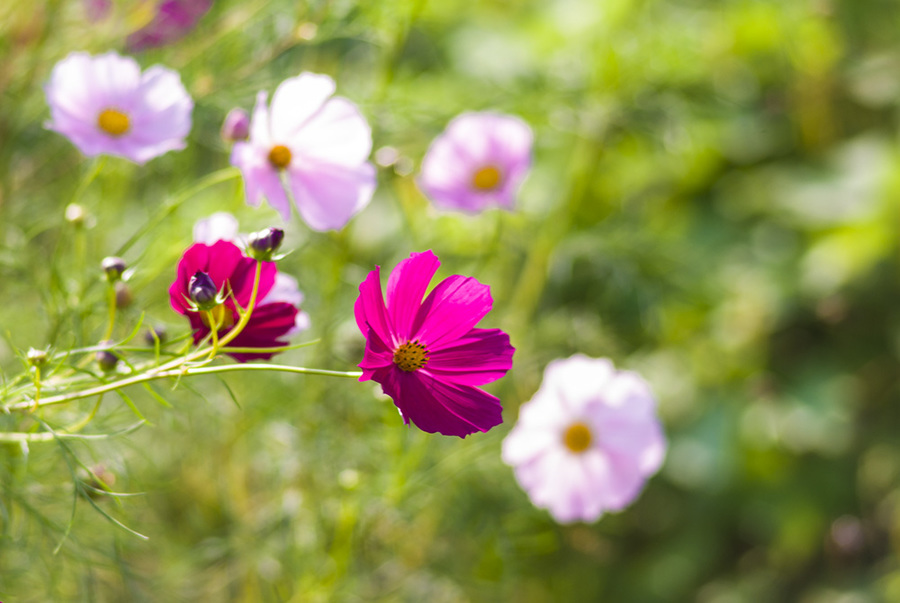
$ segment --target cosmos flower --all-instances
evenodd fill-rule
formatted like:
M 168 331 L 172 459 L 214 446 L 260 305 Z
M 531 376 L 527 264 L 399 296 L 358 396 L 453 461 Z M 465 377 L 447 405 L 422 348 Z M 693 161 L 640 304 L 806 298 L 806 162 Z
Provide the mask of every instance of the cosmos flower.
M 381 384 L 383 391 L 393 399 L 406 424 L 412 422 L 423 431 L 463 437 L 476 431 L 486 431 L 502 422 L 500 400 L 476 387 L 500 379 L 511 367 L 514 350 L 507 334 L 498 329 L 483 329 L 474 327 L 492 308 L 490 289 L 473 278 L 454 275 L 442 280 L 423 301 L 426 290 L 440 263 L 431 251 L 412 254 L 392 271 L 387 284 L 387 305 L 382 294 L 379 267 L 372 271 L 360 286 L 360 294 L 355 305 L 355 315 L 358 327 L 367 338 L 360 381 L 373 380 Z
M 176 278 L 169 290 L 171 307 L 178 313 L 188 317 L 196 344 L 210 335 L 212 322 L 218 326 L 217 330 L 220 340 L 240 320 L 235 302 L 248 309 L 253 288 L 256 261 L 244 255 L 239 247 L 228 241 L 220 240 L 211 245 L 196 243 L 186 250 L 178 265 Z M 281 347 L 289 344 L 284 339 L 292 334 L 297 325 L 298 308 L 276 287 L 278 272 L 274 262 L 262 262 L 256 305 L 246 326 L 228 345 L 235 347 Z M 212 317 L 192 309 L 190 300 L 198 296 L 194 289 L 206 282 L 211 282 L 215 290 L 226 298 L 209 311 Z M 272 358 L 273 353 L 229 354 L 238 361 Z M 200 290 L 204 302 L 208 296 Z M 282 277 L 282 290 L 285 282 Z
M 291 304 L 298 310 L 294 326 L 283 337 L 291 337 L 310 328 L 311 322 L 308 314 L 300 309 L 304 296 L 300 290 L 296 279 L 282 272 L 278 272 L 275 277 L 275 282 L 268 294 L 260 299 L 259 306 L 276 302 L 283 302 Z M 216 212 L 208 217 L 197 221 L 193 228 L 193 237 L 195 242 L 211 245 L 221 240 L 240 244 L 239 229 L 239 222 L 233 215 L 227 212 Z
M 74 52 L 55 65 L 45 90 L 52 118 L 45 126 L 64 135 L 87 156 L 105 154 L 123 157 L 140 164 L 169 151 L 185 147 L 185 138 L 190 131 L 193 103 L 176 72 L 157 65 L 142 73 L 134 59 L 111 52 L 94 57 L 84 52 Z
M 645 381 L 635 373 L 615 370 L 611 361 L 576 355 L 568 359 L 553 361 L 547 366 L 542 384 L 532 400 L 522 405 L 518 422 L 503 442 L 502 457 L 505 463 L 514 467 L 516 478 L 536 506 L 547 509 L 558 522 L 594 521 L 607 511 L 620 511 L 637 497 L 647 479 L 660 468 L 665 454 L 666 443 L 656 412 L 656 402 Z
M 208 12 L 212 5 L 212 0 L 164 0 L 156 6 L 152 20 L 143 27 L 128 36 L 126 43 L 129 51 L 135 52 L 151 48 L 160 47 L 174 42 L 182 38 L 193 29 L 202 17 Z
M 439 207 L 473 213 L 495 206 L 512 209 L 518 189 L 528 172 L 531 163 L 532 131 L 526 123 L 517 117 L 493 113 L 465 113 L 453 119 L 442 134 L 432 142 L 423 160 L 418 183 L 423 192 Z
M 263 197 L 288 221 L 291 211 L 284 185 L 289 187 L 300 214 L 311 228 L 318 231 L 339 229 L 368 204 L 375 188 L 375 168 L 367 159 L 371 150 L 371 133 L 368 124 L 355 105 L 346 99 L 332 96 L 335 90 L 334 80 L 327 76 L 305 72 L 281 83 L 273 96 L 271 106 L 267 105 L 267 92 L 260 92 L 252 116 L 249 141 L 235 143 L 230 162 L 240 169 L 244 179 L 247 203 L 258 207 Z

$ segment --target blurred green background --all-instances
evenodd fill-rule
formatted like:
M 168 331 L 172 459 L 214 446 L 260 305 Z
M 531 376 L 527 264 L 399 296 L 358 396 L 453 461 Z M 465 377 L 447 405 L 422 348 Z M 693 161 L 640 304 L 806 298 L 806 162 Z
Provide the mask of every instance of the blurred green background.
M 136 55 L 143 68 L 158 62 L 179 71 L 196 104 L 188 148 L 138 166 L 110 157 L 79 199 L 90 215 L 80 229 L 65 221 L 64 209 L 97 161 L 85 159 L 65 138 L 42 127 L 49 115 L 42 89 L 55 62 L 73 50 L 123 50 L 125 36 L 147 18 L 148 3 L 116 1 L 111 17 L 91 24 L 80 1 L 0 2 L 0 284 L 0 365 L 8 376 L 22 370 L 13 350 L 53 344 L 57 350 L 96 343 L 106 324 L 98 264 L 182 193 L 229 164 L 218 127 L 231 107 L 251 108 L 256 93 L 304 70 L 328 73 L 369 119 L 380 158 L 379 187 L 370 206 L 341 233 L 312 233 L 294 215 L 284 245 L 295 250 L 280 266 L 299 280 L 313 327 L 300 340 L 322 338 L 321 344 L 281 355 L 281 363 L 352 371 L 364 344 L 351 314 L 359 282 L 377 263 L 388 269 L 411 252 L 432 249 L 443 261 L 439 277 L 465 273 L 491 285 L 496 306 L 481 325 L 507 329 L 517 350 L 513 371 L 488 389 L 503 399 L 505 424 L 461 441 L 407 429 L 376 384 L 284 374 L 228 374 L 157 388 L 175 408 L 166 409 L 140 388 L 127 392 L 152 425 L 111 441 L 0 447 L 0 597 L 5 601 L 547 601 L 860 603 L 900 600 L 900 308 L 898 302 L 900 4 L 887 0 L 419 0 L 217 1 L 195 30 L 180 42 Z M 579 351 L 643 373 L 657 394 L 670 445 L 666 464 L 632 507 L 591 525 L 559 526 L 530 503 L 500 459 L 500 444 L 550 361 Z M 515 211 L 468 216 L 436 211 L 415 187 L 415 173 L 430 140 L 461 111 L 487 109 L 520 115 L 535 128 L 535 163 Z M 272 209 L 245 206 L 239 179 L 223 179 L 188 197 L 126 252 L 135 300 L 118 326 L 116 337 L 125 337 L 140 317 L 180 335 L 188 325 L 168 307 L 167 289 L 195 221 L 215 211 L 233 211 L 245 232 L 282 222 Z M 112 524 L 74 491 L 80 472 L 72 456 L 115 475 L 115 491 L 143 494 L 95 504 L 150 539 L 145 542 Z M 112 432 L 135 421 L 126 404 L 110 395 L 87 432 Z M 63 426 L 87 414 L 91 401 L 44 414 L 50 423 Z M 0 430 L 30 426 L 21 416 L 0 416 Z

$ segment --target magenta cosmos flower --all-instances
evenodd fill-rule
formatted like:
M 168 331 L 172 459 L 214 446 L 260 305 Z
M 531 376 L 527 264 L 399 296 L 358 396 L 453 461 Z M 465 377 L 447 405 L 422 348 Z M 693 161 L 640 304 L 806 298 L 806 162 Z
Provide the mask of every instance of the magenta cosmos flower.
M 209 311 L 218 327 L 218 335 L 221 339 L 239 320 L 235 301 L 243 308 L 248 308 L 253 289 L 256 261 L 244 255 L 240 248 L 228 241 L 221 240 L 211 245 L 196 243 L 186 250 L 178 265 L 176 278 L 169 290 L 171 307 L 177 312 L 188 317 L 193 331 L 194 342 L 199 343 L 211 333 L 210 321 L 206 315 L 191 308 L 191 277 L 208 276 L 217 292 L 224 292 L 226 300 Z M 257 296 L 258 301 L 245 328 L 230 342 L 229 346 L 263 348 L 289 345 L 283 338 L 291 336 L 297 326 L 298 308 L 289 300 L 285 300 L 284 291 L 276 291 L 278 273 L 274 262 L 263 262 Z M 271 358 L 274 353 L 229 354 L 239 361 Z
M 320 231 L 342 228 L 351 218 L 369 203 L 375 187 L 375 168 L 367 159 L 371 150 L 371 135 L 369 126 L 355 105 L 346 99 L 332 96 L 335 90 L 334 80 L 327 76 L 305 72 L 282 83 L 277 89 L 268 107 L 266 92 L 259 92 L 252 117 L 249 141 L 235 143 L 230 162 L 241 170 L 244 180 L 247 200 L 250 205 L 258 206 L 264 196 L 286 221 L 290 218 L 290 206 L 284 185 L 289 187 L 301 216 L 312 229 Z
M 190 131 L 193 103 L 176 72 L 160 66 L 151 67 L 143 73 L 134 59 L 111 52 L 95 57 L 83 52 L 74 52 L 55 65 L 45 90 L 52 117 L 45 126 L 64 135 L 87 156 L 106 154 L 124 157 L 140 164 L 169 151 L 185 147 L 185 138 Z
M 476 387 L 500 379 L 511 367 L 514 350 L 507 334 L 498 329 L 473 328 L 491 309 L 492 303 L 489 288 L 473 278 L 455 275 L 441 281 L 423 301 L 424 294 L 440 263 L 431 251 L 412 254 L 392 271 L 387 284 L 387 305 L 382 295 L 379 267 L 371 272 L 360 286 L 360 295 L 355 304 L 355 315 L 358 326 L 367 339 L 360 381 L 373 380 L 381 384 L 383 391 L 393 399 L 407 424 L 411 421 L 423 431 L 463 437 L 476 431 L 485 431 L 502 422 L 500 400 Z
M 423 192 L 439 207 L 474 213 L 496 205 L 511 210 L 519 186 L 526 176 L 531 164 L 532 132 L 529 126 L 517 117 L 492 113 L 465 113 L 453 119 L 443 133 L 432 142 L 423 160 L 418 183 Z
M 260 300 L 259 305 L 263 305 L 274 302 L 288 302 L 299 310 L 296 315 L 294 327 L 286 333 L 284 337 L 291 337 L 310 328 L 311 322 L 308 314 L 300 309 L 304 296 L 296 279 L 282 272 L 277 272 L 274 284 L 266 296 Z M 208 217 L 195 222 L 193 229 L 194 243 L 204 243 L 211 246 L 218 241 L 223 240 L 238 244 L 243 244 L 239 235 L 239 222 L 233 215 L 227 212 L 216 212 Z
M 174 42 L 182 38 L 193 29 L 202 17 L 208 12 L 212 5 L 212 0 L 165 0 L 157 4 L 152 20 L 139 30 L 128 36 L 126 44 L 130 51 L 138 51 L 163 46 Z
M 546 369 L 542 385 L 532 399 L 521 407 L 519 421 L 503 442 L 502 455 L 503 461 L 514 467 L 516 478 L 536 506 L 547 509 L 558 522 L 595 521 L 604 511 L 620 511 L 637 497 L 647 479 L 660 468 L 665 454 L 666 442 L 655 411 L 655 401 L 645 381 L 635 373 L 615 370 L 610 361 L 577 355 L 570 358 L 551 362 Z

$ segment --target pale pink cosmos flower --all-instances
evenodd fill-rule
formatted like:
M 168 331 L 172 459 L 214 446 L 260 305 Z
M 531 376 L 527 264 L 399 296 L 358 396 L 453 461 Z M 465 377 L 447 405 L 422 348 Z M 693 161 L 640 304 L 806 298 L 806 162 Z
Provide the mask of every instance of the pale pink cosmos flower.
M 666 442 L 656 411 L 655 400 L 646 382 L 636 373 L 616 370 L 609 360 L 576 355 L 570 358 L 551 362 L 546 368 L 542 385 L 530 401 L 522 405 L 518 422 L 503 442 L 502 455 L 504 462 L 513 467 L 518 481 L 536 506 L 547 509 L 558 522 L 595 521 L 605 512 L 621 510 L 638 496 L 648 478 L 659 469 L 665 456 Z
M 247 203 L 258 207 L 264 196 L 286 221 L 290 218 L 290 205 L 284 185 L 289 187 L 301 217 L 313 229 L 319 231 L 340 229 L 369 203 L 375 188 L 375 168 L 367 160 L 372 147 L 370 127 L 356 106 L 347 99 L 332 96 L 335 90 L 334 81 L 328 76 L 305 72 L 281 83 L 275 92 L 269 107 L 266 92 L 259 92 L 252 117 L 249 141 L 235 143 L 230 162 L 240 169 L 244 179 Z
M 453 119 L 442 134 L 435 138 L 424 157 L 418 183 L 423 192 L 439 207 L 473 213 L 495 206 L 512 210 L 519 187 L 530 169 L 533 134 L 530 127 L 518 117 L 488 112 L 462 114 Z
M 273 286 L 259 302 L 259 307 L 272 303 L 285 302 L 297 308 L 294 326 L 284 336 L 291 337 L 310 328 L 311 324 L 309 314 L 300 309 L 304 296 L 299 287 L 298 281 L 293 277 L 281 272 L 277 272 Z M 216 212 L 205 218 L 196 221 L 193 228 L 193 238 L 195 243 L 202 243 L 212 247 L 220 239 L 243 246 L 244 242 L 239 234 L 239 222 L 233 215 L 227 212 Z
M 73 52 L 54 66 L 45 90 L 52 117 L 45 126 L 64 135 L 87 156 L 105 154 L 123 157 L 140 164 L 167 152 L 185 147 L 185 139 L 191 128 L 192 101 L 176 72 L 161 66 L 154 66 L 142 73 L 136 60 L 110 52 L 95 57 L 83 52 Z

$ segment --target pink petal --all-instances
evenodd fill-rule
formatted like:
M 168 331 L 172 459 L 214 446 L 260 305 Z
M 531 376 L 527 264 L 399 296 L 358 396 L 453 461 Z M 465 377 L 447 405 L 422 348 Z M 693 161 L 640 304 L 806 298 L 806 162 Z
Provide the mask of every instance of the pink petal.
M 399 369 L 392 369 L 389 373 L 390 378 L 381 384 L 385 392 L 391 396 L 405 418 L 412 421 L 418 428 L 426 432 L 463 437 L 477 431 L 485 432 L 502 422 L 502 408 L 499 399 L 477 388 L 446 383 L 428 376 L 419 371 L 407 373 Z
M 370 272 L 359 287 L 360 294 L 355 303 L 354 310 L 356 321 L 359 329 L 367 339 L 370 328 L 387 346 L 394 346 L 398 343 L 393 336 L 393 329 L 384 304 L 380 280 L 380 267 L 376 267 L 376 269 Z
M 426 291 L 441 262 L 430 250 L 422 253 L 412 253 L 409 258 L 400 262 L 390 274 L 387 287 L 387 306 L 395 331 L 396 336 L 399 341 L 404 342 L 410 339 L 410 331 L 412 323 L 421 305 Z
M 266 156 L 273 145 L 270 124 L 269 110 L 267 100 L 268 96 L 265 91 L 260 91 L 257 95 L 255 106 L 251 117 L 250 134 L 250 142 L 255 146 L 263 149 Z
M 308 225 L 315 230 L 321 231 L 342 229 L 350 219 L 367 205 L 371 199 L 376 183 L 374 166 L 367 163 L 352 168 L 326 163 L 316 164 L 298 161 L 298 165 L 289 168 L 291 186 L 299 212 Z
M 335 91 L 335 83 L 330 76 L 305 72 L 297 76 L 286 80 L 279 85 L 272 99 L 271 128 L 273 139 L 280 141 L 292 140 L 313 116 L 322 108 L 326 101 Z
M 610 454 L 590 453 L 581 455 L 583 461 L 593 477 L 593 481 L 598 487 L 596 494 L 600 499 L 606 509 L 613 511 L 621 510 L 632 502 L 642 490 L 645 480 L 634 459 L 627 457 Z
M 508 465 L 515 466 L 531 461 L 549 450 L 560 446 L 559 435 L 555 431 L 542 428 L 532 428 L 522 424 L 521 419 L 513 428 L 502 443 L 502 461 Z
M 369 329 L 367 335 L 367 340 L 364 352 L 363 360 L 358 366 L 364 370 L 366 374 L 361 377 L 360 381 L 368 380 L 372 378 L 372 372 L 386 367 L 393 367 L 393 351 L 377 334 L 374 330 Z
M 467 333 L 490 311 L 492 304 L 489 287 L 480 283 L 474 278 L 455 275 L 444 280 L 431 292 L 422 305 L 412 326 L 413 337 L 419 340 L 432 352 L 454 345 L 455 341 Z
M 255 207 L 260 205 L 263 197 L 267 199 L 270 205 L 279 212 L 285 221 L 290 220 L 291 206 L 281 181 L 279 172 L 270 165 L 266 157 L 267 151 L 263 154 L 259 148 L 250 143 L 240 142 L 234 145 L 231 157 L 231 164 L 237 167 L 241 170 L 244 182 L 246 199 L 248 204 Z
M 371 151 L 371 129 L 355 104 L 344 98 L 338 97 L 329 100 L 301 127 L 291 139 L 291 147 L 304 157 L 318 163 L 325 163 L 345 166 L 353 168 L 366 161 Z
M 454 341 L 454 345 L 431 352 L 427 365 L 423 370 L 439 379 L 463 385 L 482 385 L 501 379 L 511 367 L 514 349 L 509 342 L 509 335 L 498 329 L 472 329 L 468 334 Z

